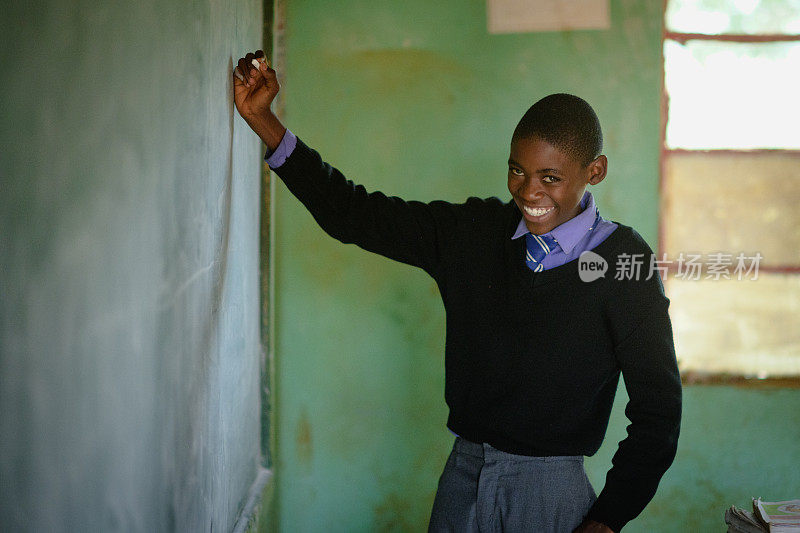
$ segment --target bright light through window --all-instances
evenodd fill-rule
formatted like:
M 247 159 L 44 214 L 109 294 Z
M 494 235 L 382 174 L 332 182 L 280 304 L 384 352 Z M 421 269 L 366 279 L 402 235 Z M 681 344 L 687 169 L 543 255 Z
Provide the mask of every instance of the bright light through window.
M 800 105 L 797 98 L 800 93 L 800 42 L 738 43 L 714 41 L 691 40 L 684 44 L 668 40 L 664 44 L 666 90 L 669 96 L 669 119 L 665 138 L 668 148 L 707 149 L 800 148 Z
M 800 0 L 670 0 L 666 14 L 666 25 L 669 31 L 687 33 L 718 34 L 793 34 L 800 33 Z
M 800 0 L 668 0 L 665 13 L 664 58 L 664 87 L 667 94 L 662 168 L 659 247 L 673 262 L 694 253 L 707 269 L 720 265 L 717 259 L 742 253 L 759 257 L 760 270 L 757 280 L 707 276 L 690 279 L 675 268 L 665 282 L 673 324 L 679 366 L 684 376 L 800 377 L 800 235 L 800 119 Z

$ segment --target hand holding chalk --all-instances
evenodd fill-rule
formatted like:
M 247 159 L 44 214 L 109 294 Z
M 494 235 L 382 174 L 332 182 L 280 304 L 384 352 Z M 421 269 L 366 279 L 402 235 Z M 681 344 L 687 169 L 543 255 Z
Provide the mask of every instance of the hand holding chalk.
M 280 89 L 275 70 L 272 69 L 262 50 L 258 50 L 254 53 L 248 53 L 243 57 L 239 59 L 233 73 L 234 77 L 234 99 L 237 109 L 242 117 L 249 122 L 254 118 L 262 116 L 269 111 L 272 102 Z
M 252 59 L 251 63 L 255 68 L 261 70 L 261 63 L 266 63 L 267 67 L 269 67 L 269 61 L 265 58 Z M 234 73 L 237 78 L 245 83 L 245 79 L 239 71 L 239 67 L 238 66 L 234 69 Z

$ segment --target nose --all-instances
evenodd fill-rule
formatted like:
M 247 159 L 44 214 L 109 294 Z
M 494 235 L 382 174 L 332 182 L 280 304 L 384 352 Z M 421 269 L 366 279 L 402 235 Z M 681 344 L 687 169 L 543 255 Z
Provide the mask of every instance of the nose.
M 544 197 L 544 189 L 538 177 L 534 176 L 527 176 L 521 185 L 519 191 L 519 195 L 524 199 L 530 201 L 537 201 Z

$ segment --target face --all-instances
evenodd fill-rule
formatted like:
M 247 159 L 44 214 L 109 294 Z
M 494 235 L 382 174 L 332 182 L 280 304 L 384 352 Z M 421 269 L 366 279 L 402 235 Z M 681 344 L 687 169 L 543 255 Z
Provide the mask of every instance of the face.
M 580 213 L 580 202 L 587 184 L 597 184 L 605 177 L 607 168 L 607 159 L 603 154 L 586 166 L 568 156 L 544 140 L 535 137 L 527 139 L 518 139 L 511 143 L 508 176 L 508 188 L 515 202 L 522 213 L 527 227 L 534 234 L 544 234 Z

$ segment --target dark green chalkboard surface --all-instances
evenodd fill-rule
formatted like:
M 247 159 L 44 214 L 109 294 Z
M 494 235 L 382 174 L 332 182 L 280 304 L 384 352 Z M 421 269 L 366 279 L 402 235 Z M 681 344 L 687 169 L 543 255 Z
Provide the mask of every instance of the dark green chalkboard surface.
M 233 109 L 230 73 L 238 56 L 262 43 L 262 3 L 255 0 L 232 2 L 157 0 L 121 2 L 41 1 L 7 3 L 0 19 L 1 86 L 0 185 L 0 531 L 230 531 L 256 475 L 259 458 L 259 288 L 258 279 L 260 142 Z

